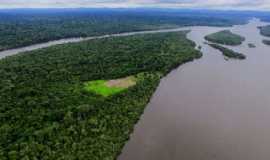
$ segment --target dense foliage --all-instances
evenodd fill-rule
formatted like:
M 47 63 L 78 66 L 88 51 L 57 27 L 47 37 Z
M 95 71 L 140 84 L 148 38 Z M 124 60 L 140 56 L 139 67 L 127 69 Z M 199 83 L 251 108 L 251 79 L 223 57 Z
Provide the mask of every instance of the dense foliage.
M 261 35 L 268 37 L 270 37 L 270 25 L 266 25 L 268 26 L 264 26 L 258 27 L 260 30 Z
M 233 33 L 229 30 L 226 30 L 218 32 L 205 36 L 205 39 L 211 42 L 227 45 L 238 45 L 242 44 L 242 43 L 245 39 L 245 38 L 239 35 Z
M 270 45 L 270 40 L 263 40 L 262 42 L 267 45 Z
M 58 39 L 74 37 L 83 37 L 125 32 L 147 30 L 151 30 L 163 28 L 172 28 L 180 26 L 195 25 L 205 25 L 226 26 L 234 24 L 244 23 L 248 18 L 237 14 L 233 16 L 227 12 L 208 11 L 176 10 L 166 11 L 168 10 L 140 9 L 41 9 L 37 10 L 33 9 L 19 9 L 17 10 L 0 10 L 0 50 L 24 46 L 37 43 L 45 42 Z
M 142 113 L 151 96 L 158 84 L 161 77 L 172 69 L 185 62 L 190 61 L 201 56 L 200 52 L 194 49 L 195 44 L 185 38 L 187 32 L 179 32 L 175 33 L 164 33 L 100 39 L 71 44 L 59 45 L 44 49 L 24 53 L 3 59 L 0 63 L 0 160 L 25 160 L 32 159 L 55 160 L 112 160 L 116 158 L 130 134 L 134 125 Z M 107 98 L 85 91 L 84 86 L 85 82 L 101 79 L 115 79 L 131 75 L 137 75 L 136 85 L 121 93 Z
M 217 49 L 223 53 L 223 55 L 229 58 L 241 59 L 245 59 L 247 57 L 241 53 L 236 52 L 230 49 L 229 49 L 217 44 L 210 43 L 207 45 L 209 45 L 214 48 Z

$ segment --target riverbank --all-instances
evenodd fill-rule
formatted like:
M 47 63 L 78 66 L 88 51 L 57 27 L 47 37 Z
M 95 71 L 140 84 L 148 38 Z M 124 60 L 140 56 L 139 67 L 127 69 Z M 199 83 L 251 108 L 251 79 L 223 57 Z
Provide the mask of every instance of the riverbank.
M 2 111 L 0 122 L 2 124 L 0 137 L 1 141 L 0 147 L 1 151 L 0 159 L 29 157 L 34 159 L 40 157 L 50 159 L 107 159 L 114 160 L 119 154 L 140 117 L 159 83 L 160 79 L 173 69 L 184 63 L 201 57 L 201 53 L 195 49 L 195 43 L 186 38 L 187 32 L 177 32 L 173 33 L 162 33 L 138 35 L 133 35 L 122 37 L 109 37 L 70 44 L 58 45 L 8 57 L 0 61 L 0 89 L 0 102 Z M 84 84 L 97 80 L 108 80 L 119 79 L 132 75 L 136 77 L 136 84 L 116 94 L 102 96 L 86 89 Z M 19 146 L 23 146 L 23 153 Z

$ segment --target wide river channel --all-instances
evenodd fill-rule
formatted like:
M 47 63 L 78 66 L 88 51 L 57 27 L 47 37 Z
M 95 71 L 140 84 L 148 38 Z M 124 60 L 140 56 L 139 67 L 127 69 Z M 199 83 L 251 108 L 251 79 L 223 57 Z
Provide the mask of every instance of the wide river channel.
M 118 160 L 270 160 L 270 46 L 262 45 L 262 39 L 268 39 L 261 36 L 257 27 L 266 24 L 256 19 L 252 19 L 247 25 L 239 25 L 227 28 L 205 27 L 196 26 L 169 30 L 138 32 L 110 35 L 111 36 L 125 36 L 139 34 L 162 32 L 167 32 L 190 29 L 191 31 L 188 35 L 189 39 L 196 42 L 197 46 L 202 46 L 203 58 L 183 65 L 163 78 L 140 120 L 136 126 L 130 139 L 125 146 Z M 243 53 L 247 56 L 247 60 L 230 60 L 226 61 L 221 53 L 205 44 L 204 36 L 224 29 L 228 29 L 245 37 L 246 41 L 240 46 L 230 48 L 236 51 Z M 85 38 L 64 39 L 17 49 L 0 52 L 0 59 L 7 56 L 16 54 L 23 51 L 28 51 L 51 46 L 53 45 L 99 38 L 105 38 L 109 35 L 104 36 Z M 256 48 L 249 48 L 248 43 L 256 44 Z
M 224 28 L 202 27 L 191 27 L 192 31 L 188 34 L 188 38 L 202 46 L 203 58 L 181 66 L 172 72 L 162 80 L 140 120 L 136 126 L 130 140 L 125 146 L 118 160 L 270 160 L 270 46 L 262 45 L 262 39 L 267 39 L 260 35 L 257 26 L 266 25 L 257 19 L 253 19 L 247 25 L 240 25 L 229 28 L 232 32 L 245 36 L 246 40 L 242 45 L 235 47 L 229 47 L 234 50 L 243 53 L 247 56 L 247 60 L 232 60 L 226 61 L 221 53 L 205 44 L 204 36 L 217 31 L 226 29 Z M 256 48 L 249 48 L 248 43 L 256 44 Z

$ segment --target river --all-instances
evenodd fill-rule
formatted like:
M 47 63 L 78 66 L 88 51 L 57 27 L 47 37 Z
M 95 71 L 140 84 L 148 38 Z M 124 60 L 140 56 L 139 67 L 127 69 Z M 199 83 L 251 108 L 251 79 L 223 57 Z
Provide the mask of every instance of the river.
M 0 59 L 11 55 L 59 44 L 75 42 L 112 36 L 124 36 L 140 34 L 163 32 L 173 32 L 183 30 L 191 30 L 187 37 L 198 45 L 202 46 L 203 58 L 186 64 L 173 71 L 160 81 L 161 82 L 137 125 L 130 139 L 125 146 L 118 160 L 256 160 L 269 160 L 270 154 L 270 47 L 265 45 L 261 42 L 263 38 L 259 33 L 257 26 L 266 25 L 257 19 L 253 19 L 247 25 L 239 25 L 229 28 L 203 27 L 197 26 L 166 30 L 135 32 L 101 36 L 97 37 L 64 39 L 0 52 Z M 204 44 L 204 36 L 224 29 L 228 29 L 247 38 L 242 45 L 229 48 L 243 53 L 247 56 L 247 60 L 233 60 L 225 61 L 223 55 L 218 51 Z M 257 48 L 249 48 L 247 43 L 254 43 Z
M 98 36 L 88 37 L 84 38 L 80 37 L 76 38 L 69 38 L 51 41 L 43 43 L 31 45 L 29 46 L 12 49 L 1 51 L 0 52 L 0 59 L 2 59 L 8 56 L 10 56 L 25 52 L 45 48 L 52 46 L 70 43 L 74 43 L 78 42 L 91 40 L 95 39 L 99 39 L 111 37 L 119 37 L 135 35 L 146 34 L 162 33 L 169 32 L 175 32 L 180 31 L 189 30 L 194 27 L 182 27 L 180 28 L 170 29 L 166 29 L 147 31 L 143 31 L 131 32 L 114 34 Z
M 202 27 L 193 27 L 191 32 L 188 34 L 188 38 L 196 42 L 196 44 L 202 46 L 203 58 L 181 66 L 162 79 L 158 88 L 137 125 L 129 141 L 125 146 L 118 160 L 256 160 L 269 160 L 270 156 L 270 51 L 270 47 L 265 45 L 261 42 L 263 38 L 259 33 L 257 26 L 266 24 L 256 19 L 252 19 L 247 25 L 240 25 L 228 28 L 233 32 L 246 37 L 246 41 L 240 46 L 230 48 L 243 53 L 247 56 L 247 60 L 232 60 L 226 61 L 220 52 L 203 43 L 205 34 L 206 35 L 226 28 Z M 257 48 L 249 48 L 247 43 L 254 43 Z

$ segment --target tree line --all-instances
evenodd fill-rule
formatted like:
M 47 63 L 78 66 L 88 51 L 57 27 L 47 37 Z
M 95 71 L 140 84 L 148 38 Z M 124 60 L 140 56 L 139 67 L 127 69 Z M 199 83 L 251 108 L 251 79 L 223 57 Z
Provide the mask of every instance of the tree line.
M 135 31 L 150 30 L 165 28 L 173 28 L 181 26 L 206 25 L 219 26 L 226 26 L 234 24 L 244 23 L 248 18 L 240 15 L 236 16 L 231 16 L 231 14 L 224 12 L 202 11 L 176 10 L 171 11 L 144 9 L 129 10 L 121 9 L 42 9 L 37 10 L 33 9 L 19 9 L 17 10 L 0 10 L 0 50 L 3 50 L 20 47 L 43 42 L 65 38 L 93 36 Z

